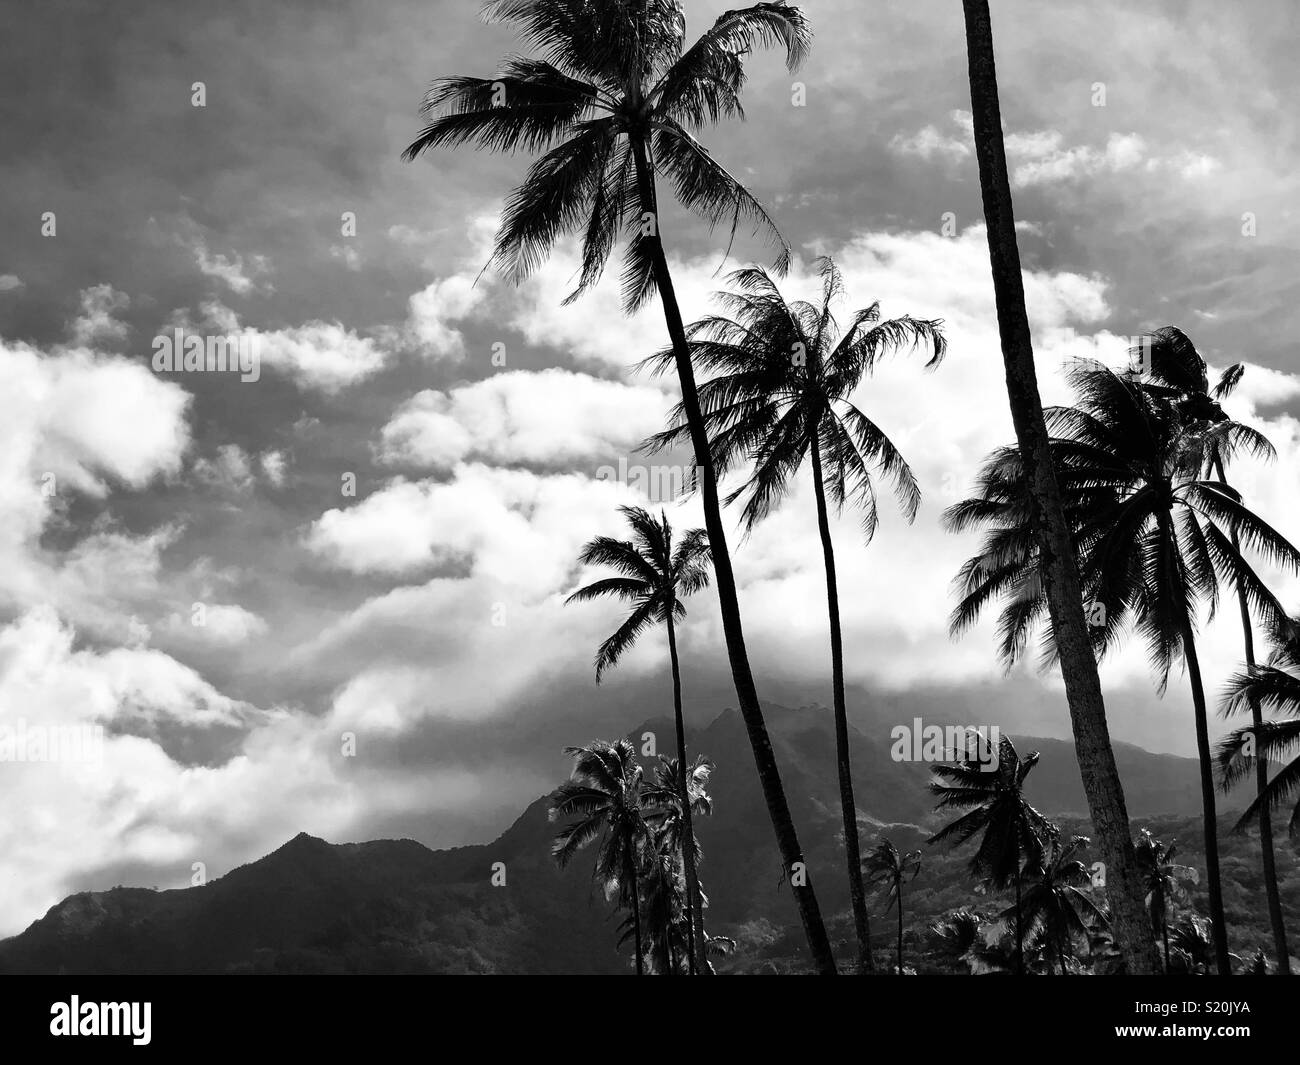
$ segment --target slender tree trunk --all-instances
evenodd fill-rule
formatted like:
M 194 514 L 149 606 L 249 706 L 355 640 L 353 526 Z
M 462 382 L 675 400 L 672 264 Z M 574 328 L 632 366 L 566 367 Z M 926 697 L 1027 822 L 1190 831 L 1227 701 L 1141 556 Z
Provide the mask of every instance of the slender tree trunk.
M 819 529 L 825 568 L 830 635 L 837 769 L 849 886 L 858 948 L 858 968 L 860 973 L 869 973 L 873 967 L 870 945 L 869 921 L 863 877 L 850 758 L 844 679 L 843 648 L 834 553 L 827 512 L 819 445 L 814 433 L 811 454 Z
M 639 890 L 638 875 L 633 862 L 630 867 L 632 906 L 634 929 L 634 941 L 636 976 L 644 976 L 644 966 L 639 899 Z
M 1015 878 L 1015 925 L 1016 947 L 1016 963 L 1017 975 L 1024 976 L 1024 966 L 1021 904 L 1021 876 L 1018 868 Z
M 1209 896 L 1209 904 L 1216 963 L 1220 976 L 1232 975 L 1222 898 L 1217 836 L 1217 815 L 1206 702 L 1194 634 L 1189 617 L 1185 613 L 1181 620 L 1183 649 L 1192 690 L 1203 807 L 1203 833 Z
M 1267 759 L 1255 757 L 1256 794 L 1261 799 L 1258 820 L 1261 845 L 1263 871 L 1278 975 L 1290 975 L 1290 963 L 1276 870 L 1273 834 L 1269 803 L 1263 799 L 1268 783 Z M 1253 671 L 1256 665 L 1252 624 L 1248 600 L 1244 588 L 1238 586 L 1237 595 L 1243 633 L 1244 659 L 1248 671 Z M 1252 696 L 1249 701 L 1251 711 L 1253 734 L 1258 740 L 1263 724 L 1262 710 L 1257 698 Z M 1221 458 L 1215 457 L 1215 468 L 1218 479 L 1226 488 L 1228 484 Z M 1233 549 L 1239 550 L 1239 537 L 1235 527 L 1230 532 Z
M 1169 949 L 1168 932 L 1167 917 L 1162 919 L 1161 924 L 1165 974 L 1169 975 Z
M 897 971 L 898 975 L 903 975 L 903 920 L 902 897 L 902 884 L 900 879 L 897 889 L 898 923 L 897 936 L 897 962 L 898 966 Z
M 700 970 L 697 966 L 697 944 L 703 945 L 702 910 L 694 851 L 694 836 L 692 813 L 688 784 L 688 767 L 683 715 L 681 681 L 674 623 L 670 607 L 667 624 L 674 694 L 675 725 L 678 763 L 679 800 L 683 811 L 684 837 L 682 852 L 686 882 L 686 889 L 688 970 L 690 975 L 698 975 Z
M 1106 882 L 1116 940 L 1130 973 L 1146 974 L 1158 971 L 1158 955 L 1143 901 L 1145 892 L 1138 872 L 1124 796 L 1109 737 L 1103 697 L 1085 617 L 1076 557 L 1052 462 L 1034 365 L 1002 131 L 988 0 L 964 0 L 974 132 L 1008 394 L 1020 450 L 1031 481 L 1031 508 L 1039 542 L 1041 568 L 1066 691 L 1080 772 L 1107 873 Z
M 655 277 L 675 358 L 684 408 L 698 467 L 701 472 L 702 501 L 711 550 L 730 667 L 769 814 L 777 840 L 785 876 L 792 889 L 814 965 L 820 975 L 836 974 L 834 957 L 788 805 L 747 656 L 734 575 L 725 536 L 714 468 L 697 392 L 687 339 L 662 243 L 653 175 L 643 137 L 634 134 L 630 139 L 636 169 L 641 207 L 652 218 L 655 230 L 649 239 Z

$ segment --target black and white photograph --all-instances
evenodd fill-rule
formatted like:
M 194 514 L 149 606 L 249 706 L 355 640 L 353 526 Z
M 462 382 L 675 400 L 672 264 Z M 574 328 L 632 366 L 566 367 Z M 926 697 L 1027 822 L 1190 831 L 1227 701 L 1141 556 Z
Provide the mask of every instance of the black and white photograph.
M 1053 1040 L 1077 1022 L 1076 1046 L 1247 1043 L 1286 1019 L 1284 985 L 1221 978 L 1300 973 L 1300 119 L 1295 108 L 1300 10 L 1287 0 L 789 0 L 142 0 L 0 0 L 0 955 L 3 1025 L 47 1048 L 193 1047 L 200 999 L 237 1027 L 243 1010 L 318 992 L 358 1010 L 458 993 L 443 977 L 870 976 L 854 1002 L 813 992 L 831 1033 L 849 1008 L 864 1027 L 924 1032 L 926 1004 L 994 1018 L 1014 997 Z M 669 1038 L 683 997 L 586 984 L 631 1033 Z M 744 1028 L 818 984 L 766 981 L 694 993 L 700 1017 L 732 1002 Z M 503 984 L 496 1005 L 565 994 L 568 984 Z

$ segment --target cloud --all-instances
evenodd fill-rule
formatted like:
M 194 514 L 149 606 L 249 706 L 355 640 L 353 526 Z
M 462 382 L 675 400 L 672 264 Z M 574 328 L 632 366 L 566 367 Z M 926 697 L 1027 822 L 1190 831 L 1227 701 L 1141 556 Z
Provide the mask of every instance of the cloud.
M 0 292 L 4 292 L 16 290 L 23 287 L 25 283 L 17 275 L 11 274 L 0 274 Z
M 259 289 L 271 292 L 271 285 L 259 285 L 257 278 L 269 272 L 270 264 L 264 255 L 252 255 L 247 261 L 239 255 L 210 254 L 205 242 L 199 239 L 191 246 L 195 261 L 202 275 L 218 279 L 237 295 L 247 295 Z
M 107 345 L 123 340 L 129 333 L 129 325 L 117 319 L 116 315 L 131 305 L 128 297 L 107 284 L 100 284 L 80 291 L 81 313 L 73 321 L 70 328 L 73 344 L 84 347 Z
M 212 332 L 247 343 L 256 354 L 259 369 L 268 369 L 290 379 L 302 390 L 335 395 L 380 373 L 389 363 L 389 352 L 374 339 L 361 336 L 337 322 L 311 321 L 295 326 L 273 330 L 242 326 L 237 313 L 217 300 L 201 303 L 198 323 L 193 322 L 188 313 L 181 311 L 173 315 L 172 325 L 196 332 Z
M 1134 171 L 1173 173 L 1189 181 L 1206 175 L 1220 168 L 1218 160 L 1204 153 L 1184 149 L 1167 156 L 1152 153 L 1145 139 L 1135 133 L 1111 133 L 1104 146 L 1066 145 L 1063 132 L 1050 130 L 1006 132 L 1004 139 L 1013 187 L 1020 188 L 1074 182 L 1104 174 L 1118 174 Z M 889 143 L 890 151 L 903 157 L 912 156 L 926 161 L 939 160 L 953 166 L 964 163 L 972 154 L 973 121 L 969 112 L 957 110 L 950 113 L 950 123 L 960 131 L 960 135 L 944 131 L 931 123 L 913 134 L 896 134 Z
M 669 401 L 656 386 L 626 384 L 554 368 L 536 372 L 510 371 L 446 391 L 424 390 L 402 405 L 383 428 L 380 455 L 382 462 L 444 470 L 471 458 L 500 465 L 519 464 L 560 467 L 607 460 L 636 447 L 663 425 Z

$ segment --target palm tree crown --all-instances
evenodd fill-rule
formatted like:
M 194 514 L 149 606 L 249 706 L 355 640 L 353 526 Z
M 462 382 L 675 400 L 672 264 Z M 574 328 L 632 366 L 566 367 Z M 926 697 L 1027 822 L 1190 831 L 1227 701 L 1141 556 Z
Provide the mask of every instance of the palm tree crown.
M 1054 833 L 1054 826 L 1027 800 L 1023 790 L 1024 780 L 1040 759 L 1038 751 L 1021 758 L 1009 737 L 1000 738 L 997 765 L 991 769 L 970 759 L 934 766 L 929 789 L 938 798 L 937 808 L 969 811 L 933 835 L 927 842 L 962 844 L 981 832 L 980 844 L 970 862 L 970 872 L 1001 890 L 1016 880 L 1025 861 L 1039 863 L 1047 839 Z
M 1257 448 L 1252 429 L 1231 421 L 1236 428 L 1209 435 L 1190 431 L 1176 407 L 1130 376 L 1119 376 L 1099 363 L 1083 360 L 1068 373 L 1079 399 L 1076 406 L 1048 410 L 1052 449 L 1068 519 L 1073 527 L 1095 650 L 1104 653 L 1116 644 L 1131 623 L 1144 639 L 1162 691 L 1185 642 L 1183 628 L 1194 624 L 1196 599 L 1203 598 L 1214 611 L 1221 581 L 1242 588 L 1258 616 L 1276 623 L 1282 607 L 1232 542 L 1232 537 L 1274 564 L 1300 570 L 1300 553 L 1219 481 L 1203 479 L 1202 470 L 1211 448 L 1239 446 Z M 957 582 L 962 597 L 951 618 L 954 633 L 969 627 L 993 599 L 1007 600 L 999 620 L 1000 656 L 1009 664 L 1020 656 L 1035 625 L 1044 625 L 1044 660 L 1053 661 L 1055 652 L 1039 570 L 1037 544 L 1030 525 L 1023 469 L 1016 449 L 1001 449 L 989 457 L 977 482 L 977 495 L 950 508 L 944 519 L 952 531 L 989 527 L 980 552 L 963 566 Z
M 868 541 L 878 524 L 873 472 L 891 480 L 907 520 L 915 517 L 921 496 L 911 469 L 885 432 L 853 403 L 850 397 L 881 358 L 896 348 L 926 343 L 933 354 L 926 366 L 935 367 L 947 349 L 940 322 L 904 317 L 882 321 L 878 302 L 855 312 L 841 332 L 832 308 L 844 291 L 842 276 L 831 258 L 822 256 L 816 264 L 822 283 L 821 302 L 786 301 L 770 274 L 759 266 L 735 271 L 728 280 L 736 289 L 716 295 L 724 312 L 695 321 L 688 329 L 693 362 L 711 376 L 698 390 L 710 438 L 710 448 L 719 477 L 739 463 L 753 458 L 756 466 L 750 479 L 727 499 L 728 504 L 747 494 L 742 520 L 749 530 L 781 500 L 791 479 L 815 450 L 823 467 L 829 496 L 839 510 L 849 503 L 860 508 Z M 671 428 L 652 439 L 657 449 L 689 438 L 684 412 L 679 404 Z M 674 353 L 668 349 L 647 360 L 658 373 L 670 369 Z
M 707 536 L 702 529 L 692 529 L 674 544 L 672 528 L 663 511 L 657 521 L 643 508 L 625 506 L 620 508 L 633 534 L 629 541 L 606 536 L 595 537 L 583 547 L 578 560 L 585 565 L 601 565 L 615 570 L 621 575 L 598 580 L 572 593 L 565 603 L 582 602 L 608 596 L 616 597 L 630 604 L 632 609 L 622 624 L 598 649 L 595 660 L 597 683 L 648 626 L 684 618 L 687 610 L 681 599 L 708 586 L 710 556 Z
M 1293 836 L 1300 834 L 1300 621 L 1299 617 L 1273 635 L 1274 647 L 1265 663 L 1240 671 L 1231 678 L 1226 689 L 1222 709 L 1224 714 L 1236 714 L 1250 711 L 1252 703 L 1280 717 L 1235 730 L 1222 740 L 1217 755 L 1224 787 L 1229 788 L 1253 775 L 1257 761 L 1281 764 L 1281 768 L 1254 798 L 1240 818 L 1239 827 L 1247 824 L 1265 803 L 1271 811 L 1293 804 L 1288 824 L 1288 833 Z
M 1073 955 L 1073 940 L 1078 936 L 1088 943 L 1091 928 L 1108 924 L 1108 918 L 1084 889 L 1092 884 L 1089 867 L 1078 856 L 1091 842 L 1085 836 L 1074 836 L 1067 843 L 1054 836 L 1038 862 L 1031 863 L 1025 874 L 1025 890 L 1019 905 L 1019 915 L 1023 938 L 1056 954 L 1061 975 L 1066 973 L 1066 958 Z M 1003 912 L 1003 918 L 1015 916 L 1011 908 Z
M 403 154 L 408 161 L 431 148 L 468 145 L 493 151 L 542 153 L 507 203 L 490 264 L 519 281 L 544 261 L 557 237 L 571 233 L 582 240 L 582 270 L 572 300 L 597 281 L 620 236 L 628 240 L 622 282 L 627 308 L 640 307 L 656 290 L 646 212 L 635 152 L 644 146 L 655 170 L 671 180 L 680 203 L 712 224 L 727 222 L 734 233 L 742 219 L 779 247 L 778 268 L 787 263 L 789 251 L 765 209 L 693 136 L 723 118 L 744 116 L 739 97 L 745 81 L 744 59 L 755 47 L 781 45 L 792 71 L 803 61 L 812 39 L 802 12 L 786 3 L 762 3 L 723 14 L 693 45 L 686 47 L 686 20 L 679 0 L 490 0 L 483 8 L 485 21 L 510 21 L 540 57 L 508 56 L 490 77 L 452 76 L 435 80 L 422 106 L 430 120 Z

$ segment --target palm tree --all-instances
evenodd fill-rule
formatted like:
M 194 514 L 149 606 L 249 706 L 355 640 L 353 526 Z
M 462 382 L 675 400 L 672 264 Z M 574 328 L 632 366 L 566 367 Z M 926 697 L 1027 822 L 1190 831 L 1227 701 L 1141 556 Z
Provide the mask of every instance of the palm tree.
M 1023 872 L 1027 888 L 1016 908 L 1017 926 L 1029 940 L 1042 942 L 1057 958 L 1060 975 L 1067 975 L 1066 957 L 1073 954 L 1072 940 L 1078 935 L 1088 943 L 1092 926 L 1109 924 L 1107 917 L 1082 888 L 1091 885 L 1091 871 L 1077 856 L 1090 842 L 1086 836 L 1074 836 L 1065 844 L 1054 834 L 1047 849 Z M 1009 908 L 1002 916 L 1010 916 L 1012 912 Z
M 685 21 L 679 0 L 490 0 L 483 11 L 490 21 L 512 21 L 543 58 L 509 57 L 492 78 L 453 76 L 435 82 L 424 103 L 431 120 L 403 154 L 409 161 L 431 147 L 467 145 L 499 151 L 544 151 L 508 202 L 492 261 L 518 280 L 535 268 L 562 234 L 581 236 L 582 270 L 573 298 L 598 280 L 620 234 L 628 239 L 622 287 L 628 309 L 639 307 L 658 291 L 674 352 L 683 401 L 701 465 L 700 480 L 730 666 L 766 803 L 817 971 L 834 975 L 834 960 L 810 879 L 793 875 L 805 866 L 757 694 L 745 644 L 736 589 L 684 327 L 664 249 L 656 179 L 666 177 L 682 205 L 712 224 L 728 222 L 733 235 L 742 218 L 779 244 L 778 266 L 788 263 L 789 251 L 763 207 L 693 136 L 721 119 L 740 117 L 745 57 L 758 46 L 781 45 L 791 71 L 805 58 L 812 38 L 801 10 L 780 1 L 725 12 L 692 46 L 685 47 Z
M 747 533 L 782 501 L 791 480 L 807 462 L 811 468 L 827 588 L 838 777 L 847 866 L 858 947 L 859 972 L 871 969 L 869 928 L 851 770 L 838 587 L 829 520 L 828 494 L 838 513 L 848 503 L 861 511 L 865 538 L 869 543 L 878 522 L 873 472 L 891 480 L 908 521 L 914 519 L 921 495 L 911 469 L 883 430 L 854 405 L 850 398 L 878 361 L 895 348 L 925 342 L 932 347 L 931 367 L 941 359 L 946 346 L 938 322 L 904 317 L 881 322 L 878 303 L 856 312 L 841 333 L 832 306 L 845 288 L 833 260 L 825 256 L 816 262 L 823 286 L 820 303 L 787 302 L 769 274 L 760 267 L 738 270 L 729 279 L 737 291 L 717 294 L 726 314 L 708 316 L 688 328 L 693 363 L 711 376 L 698 388 L 714 467 L 720 477 L 741 462 L 752 459 L 756 466 L 748 481 L 728 497 L 727 504 L 747 495 L 741 521 Z M 671 427 L 651 440 L 652 450 L 680 443 L 690 433 L 682 405 L 673 412 Z M 657 371 L 666 370 L 674 356 L 670 349 L 651 358 Z
M 653 969 L 676 974 L 679 955 L 687 958 L 686 972 L 695 975 L 688 959 L 698 954 L 697 970 L 711 972 L 704 960 L 708 938 L 703 931 L 702 911 L 707 902 L 697 878 L 694 882 L 697 904 L 693 922 L 690 915 L 690 880 L 684 870 L 697 868 L 702 856 L 698 842 L 683 815 L 681 796 L 684 787 L 694 814 L 702 816 L 712 813 L 712 801 L 707 789 L 713 766 L 711 760 L 698 755 L 687 774 L 679 773 L 679 760 L 660 755 L 654 781 L 643 784 L 641 795 L 646 819 L 654 835 L 655 860 L 652 866 L 654 875 L 645 879 L 647 941 L 654 945 Z
M 564 752 L 575 759 L 571 777 L 552 794 L 548 819 L 575 818 L 556 833 L 551 854 L 562 869 L 580 850 L 598 841 L 593 876 L 609 895 L 616 894 L 621 905 L 629 908 L 633 922 L 636 975 L 644 975 L 643 939 L 641 931 L 640 878 L 649 865 L 647 859 L 653 847 L 652 834 L 643 815 L 641 791 L 643 773 L 631 744 L 624 739 L 612 744 L 595 740 L 587 747 L 567 747 Z
M 1035 751 L 1022 760 L 1008 736 L 999 740 L 997 761 L 991 766 L 967 758 L 934 767 L 929 790 L 939 798 L 935 809 L 955 808 L 968 811 L 927 840 L 929 844 L 942 843 L 962 844 L 982 832 L 980 844 L 969 864 L 970 872 L 1000 890 L 1015 886 L 1015 930 L 1017 974 L 1024 975 L 1023 937 L 1020 916 L 1022 870 L 1025 864 L 1040 863 L 1046 840 L 1055 832 L 1054 826 L 1030 804 L 1023 792 L 1024 779 L 1040 759 Z
M 1264 807 L 1274 811 L 1292 805 L 1288 826 L 1289 836 L 1300 836 L 1300 709 L 1300 617 L 1274 629 L 1272 637 L 1274 646 L 1266 662 L 1235 674 L 1228 683 L 1221 709 L 1226 716 L 1261 707 L 1286 719 L 1270 720 L 1236 730 L 1222 740 L 1218 755 L 1223 787 L 1230 788 L 1255 771 L 1260 763 L 1278 762 L 1282 768 L 1248 806 L 1238 824 L 1245 825 Z
M 1142 358 L 1141 365 L 1153 387 L 1174 398 L 1186 420 L 1196 423 L 1207 436 L 1205 477 L 1214 476 L 1227 488 L 1226 464 L 1238 451 L 1245 450 L 1257 457 L 1272 459 L 1276 453 L 1267 439 L 1253 429 L 1231 419 L 1220 405 L 1238 385 L 1244 372 L 1244 364 L 1234 364 L 1224 371 L 1211 389 L 1206 364 L 1187 334 L 1172 326 L 1164 326 L 1145 336 L 1132 354 Z M 1290 965 L 1277 874 L 1269 803 L 1261 803 L 1257 809 L 1264 879 L 1278 974 L 1290 975 Z M 1243 635 L 1244 659 L 1247 673 L 1255 667 L 1254 636 L 1249 601 L 1239 588 L 1237 597 Z M 1255 787 L 1257 797 L 1263 795 L 1269 779 L 1266 760 L 1255 761 Z M 1259 734 L 1264 724 L 1258 700 L 1250 703 L 1253 729 Z M 1230 534 L 1235 548 L 1240 548 L 1235 530 Z
M 1093 641 L 1099 655 L 1114 647 L 1131 624 L 1145 642 L 1163 694 L 1173 664 L 1180 656 L 1188 669 L 1199 754 L 1210 911 L 1220 972 L 1229 974 L 1230 965 L 1220 889 L 1215 795 L 1205 695 L 1195 637 L 1198 600 L 1205 600 L 1213 614 L 1221 581 L 1235 584 L 1268 623 L 1277 624 L 1283 610 L 1224 530 L 1237 532 L 1239 542 L 1279 564 L 1300 572 L 1300 553 L 1220 483 L 1200 478 L 1208 438 L 1188 431 L 1179 410 L 1130 376 L 1119 376 L 1100 363 L 1081 359 L 1068 373 L 1079 399 L 1076 407 L 1053 408 L 1047 418 L 1055 433 L 1050 444 L 1067 494 L 1065 511 L 1074 525 L 1084 589 L 1092 606 Z M 960 529 L 979 524 L 994 525 L 980 555 L 966 563 L 959 578 L 966 594 L 953 616 L 956 630 L 971 623 L 993 596 L 1012 593 L 1002 616 L 1002 654 L 1013 661 L 1032 627 L 1048 613 L 1041 585 L 1041 562 L 1028 526 L 1023 470 L 1014 454 L 1005 448 L 989 460 L 980 479 L 980 496 L 949 508 L 949 527 Z M 1059 651 L 1054 624 L 1045 633 L 1047 662 Z
M 903 908 L 901 898 L 903 883 L 918 876 L 921 865 L 921 851 L 915 851 L 903 855 L 891 840 L 883 839 L 881 843 L 868 854 L 863 863 L 868 875 L 868 882 L 872 884 L 883 884 L 888 887 L 886 913 L 890 907 L 896 904 L 898 910 L 897 933 L 897 975 L 904 975 L 903 956 Z
M 1196 882 L 1197 874 L 1194 868 L 1173 862 L 1178 847 L 1176 843 L 1166 846 L 1147 829 L 1143 829 L 1136 846 L 1136 852 L 1147 876 L 1148 892 L 1146 901 L 1153 928 L 1159 931 L 1163 947 L 1165 972 L 1169 973 L 1169 918 L 1174 900 L 1183 894 L 1182 881 Z
M 631 605 L 630 613 L 620 627 L 600 645 L 595 661 L 597 684 L 648 627 L 657 623 L 666 626 L 673 686 L 676 741 L 679 764 L 687 764 L 680 673 L 675 626 L 687 614 L 682 599 L 706 587 L 709 579 L 709 545 L 704 530 L 692 529 L 674 545 L 672 528 L 662 510 L 658 522 L 644 508 L 620 507 L 633 536 L 627 541 L 601 536 L 586 543 L 578 559 L 582 565 L 603 565 L 616 571 L 619 575 L 601 579 L 574 592 L 565 602 L 582 602 L 608 596 L 616 597 Z M 699 934 L 698 888 L 693 847 L 684 850 L 687 883 L 688 965 L 691 975 L 698 973 L 695 940 Z M 676 778 L 681 790 L 679 800 L 686 838 L 693 839 L 692 804 L 687 798 L 688 783 L 684 775 Z
M 1159 968 L 1155 947 L 1145 915 L 1124 796 L 1111 745 L 1096 662 L 1092 654 L 1071 536 L 1051 459 L 1033 355 L 1005 152 L 988 0 L 963 0 L 975 142 L 1008 393 L 1018 444 L 1026 466 L 1032 472 L 1030 502 L 1037 537 L 1041 545 L 1046 593 L 1060 644 L 1060 666 L 1066 690 L 1077 757 L 1093 824 L 1099 836 L 1103 859 L 1109 869 L 1108 888 L 1117 938 L 1130 973 L 1153 973 Z

